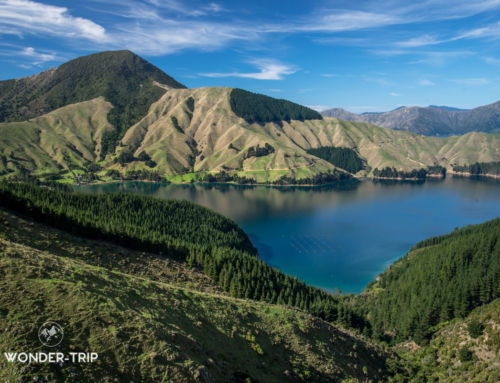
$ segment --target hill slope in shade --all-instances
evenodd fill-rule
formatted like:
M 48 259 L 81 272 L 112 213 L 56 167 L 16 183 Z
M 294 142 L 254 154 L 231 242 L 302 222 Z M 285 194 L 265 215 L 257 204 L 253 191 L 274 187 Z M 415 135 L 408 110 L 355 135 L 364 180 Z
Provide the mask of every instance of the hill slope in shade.
M 434 106 L 426 107 L 402 107 L 395 110 L 383 113 L 368 113 L 358 114 L 352 113 L 340 108 L 334 108 L 320 112 L 325 116 L 360 122 L 367 122 L 379 126 L 392 129 L 412 132 L 429 136 L 439 136 L 460 135 L 475 131 L 491 133 L 500 133 L 500 102 L 496 102 L 488 105 L 469 110 L 463 110 L 454 108 Z
M 50 317 L 63 326 L 65 335 L 60 351 L 67 353 L 72 350 L 99 352 L 99 362 L 95 364 L 76 364 L 66 363 L 62 366 L 6 364 L 0 371 L 0 377 L 14 382 L 21 377 L 32 380 L 35 375 L 45 381 L 64 381 L 68 378 L 84 381 L 174 381 L 178 382 L 265 381 L 281 382 L 300 381 L 380 380 L 385 369 L 385 355 L 382 349 L 358 337 L 300 311 L 280 306 L 227 297 L 205 276 L 181 263 L 144 252 L 131 250 L 101 241 L 85 240 L 18 217 L 0 209 L 0 267 L 2 288 L 0 318 L 0 346 L 5 350 L 36 350 L 40 348 L 37 333 L 38 326 Z

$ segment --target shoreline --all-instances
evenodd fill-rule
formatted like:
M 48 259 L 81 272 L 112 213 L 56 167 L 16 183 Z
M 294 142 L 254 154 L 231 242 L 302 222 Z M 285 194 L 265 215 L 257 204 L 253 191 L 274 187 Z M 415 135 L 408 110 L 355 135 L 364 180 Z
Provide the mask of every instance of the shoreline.
M 449 174 L 451 174 L 454 176 L 469 178 L 478 177 L 485 177 L 489 178 L 500 179 L 500 175 L 498 174 L 473 174 L 466 172 L 459 172 L 449 171 Z
M 443 180 L 447 177 L 440 174 L 430 174 L 423 178 L 382 177 L 366 176 L 353 177 L 348 179 L 340 180 L 332 182 L 313 184 L 284 184 L 262 183 L 240 183 L 232 181 L 222 182 L 206 182 L 202 181 L 186 182 L 157 181 L 145 179 L 129 180 L 111 180 L 92 182 L 88 182 L 60 183 L 69 187 L 82 186 L 90 186 L 105 185 L 119 183 L 137 182 L 168 185 L 193 185 L 197 184 L 212 185 L 226 185 L 249 186 L 284 187 L 305 187 L 312 188 L 333 185 L 339 185 L 360 182 L 368 180 L 395 181 L 399 181 L 420 182 L 429 179 Z M 454 177 L 469 178 L 479 177 L 483 178 L 500 179 L 500 175 L 492 174 L 481 174 L 477 175 L 469 173 L 448 171 L 447 174 Z

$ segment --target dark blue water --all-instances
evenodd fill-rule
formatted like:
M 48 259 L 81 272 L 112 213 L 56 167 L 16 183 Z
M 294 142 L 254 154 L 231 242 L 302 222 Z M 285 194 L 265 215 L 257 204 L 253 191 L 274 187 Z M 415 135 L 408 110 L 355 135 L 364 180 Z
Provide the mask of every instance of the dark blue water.
M 441 181 L 428 181 L 424 183 L 376 183 L 369 181 L 333 187 L 304 188 L 224 185 L 166 185 L 135 182 L 79 187 L 83 190 L 93 192 L 124 191 L 148 194 L 163 198 L 186 199 L 213 209 L 234 219 L 247 232 L 263 260 L 287 273 L 318 287 L 333 291 L 341 290 L 346 293 L 358 293 L 392 262 L 406 253 L 411 246 L 426 238 L 447 233 L 458 227 L 482 222 L 500 216 L 500 182 L 491 180 L 482 181 L 458 178 L 452 178 Z

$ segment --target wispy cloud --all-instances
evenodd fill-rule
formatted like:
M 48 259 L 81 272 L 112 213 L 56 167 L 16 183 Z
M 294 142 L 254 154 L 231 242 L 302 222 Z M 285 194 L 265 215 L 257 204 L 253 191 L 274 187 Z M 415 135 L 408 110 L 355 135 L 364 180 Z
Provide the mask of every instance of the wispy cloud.
M 324 105 L 305 105 L 308 107 L 319 112 L 325 111 L 325 110 L 329 109 L 329 107 Z
M 402 95 L 400 94 L 395 92 L 391 92 L 390 95 L 391 96 L 395 97 L 399 97 Z
M 487 85 L 491 83 L 491 81 L 485 78 L 462 78 L 460 79 L 451 79 L 450 81 L 457 84 L 461 85 L 470 86 L 482 86 Z
M 340 75 L 331 73 L 323 73 L 325 74 L 321 74 L 321 76 L 328 78 L 340 77 Z
M 274 60 L 264 59 L 259 59 L 257 60 L 253 60 L 251 63 L 255 65 L 259 70 L 258 72 L 242 73 L 244 72 L 232 72 L 222 73 L 218 72 L 214 73 L 199 73 L 200 76 L 217 78 L 226 77 L 233 77 L 248 78 L 260 80 L 282 80 L 284 76 L 292 74 L 296 72 L 296 69 L 294 67 L 284 64 L 278 62 Z
M 425 46 L 430 45 L 435 45 L 444 42 L 444 40 L 439 40 L 435 37 L 428 34 L 427 34 L 420 36 L 409 39 L 409 40 L 397 42 L 395 45 L 404 48 L 412 48 Z
M 35 65 L 39 65 L 47 62 L 54 61 L 59 59 L 56 55 L 48 53 L 44 53 L 37 51 L 32 47 L 26 47 L 25 49 L 20 52 L 20 55 L 27 57 L 33 60 L 32 64 Z
M 312 31 L 332 32 L 351 31 L 397 24 L 403 22 L 403 19 L 399 16 L 391 14 L 374 12 L 359 10 L 346 10 L 344 11 L 327 11 L 315 19 L 315 22 L 308 23 L 303 25 L 298 25 L 295 27 L 297 30 Z
M 323 6 L 306 15 L 292 17 L 278 21 L 269 19 L 258 23 L 245 19 L 234 10 L 226 9 L 216 2 L 191 4 L 178 0 L 88 0 L 85 6 L 90 8 L 97 3 L 107 4 L 107 7 L 95 7 L 97 13 L 111 13 L 116 16 L 105 28 L 89 18 L 77 17 L 67 8 L 29 0 L 0 0 L 0 34 L 35 35 L 39 37 L 54 36 L 65 38 L 74 44 L 75 37 L 93 43 L 92 48 L 128 48 L 141 54 L 162 55 L 187 49 L 206 50 L 220 49 L 236 42 L 259 42 L 273 34 L 293 35 L 306 32 L 310 39 L 327 43 L 372 46 L 375 39 L 368 36 L 350 36 L 345 33 L 366 30 L 373 30 L 396 25 L 403 25 L 467 17 L 483 12 L 500 9 L 500 0 L 480 0 L 472 2 L 464 0 L 455 0 L 452 7 L 448 0 L 430 0 L 422 2 L 390 1 L 383 2 L 372 0 L 354 3 L 348 7 L 331 8 Z M 392 39 L 384 46 L 405 50 L 463 39 L 500 37 L 500 24 L 496 23 L 450 36 L 441 36 L 430 34 L 412 37 L 399 42 Z M 228 17 L 222 18 L 216 16 L 222 13 Z
M 453 60 L 472 56 L 477 53 L 469 50 L 445 51 L 447 50 L 417 50 L 395 49 L 384 49 L 380 50 L 370 50 L 373 54 L 390 57 L 395 56 L 409 56 L 414 59 L 408 63 L 413 64 L 427 64 L 433 66 L 442 66 Z
M 435 84 L 435 83 L 427 79 L 422 79 L 418 81 L 419 85 L 424 86 L 434 86 Z
M 491 57 L 485 57 L 484 60 L 486 63 L 494 65 L 500 65 L 500 59 L 495 58 Z
M 378 84 L 382 86 L 387 86 L 392 84 L 387 80 L 385 78 L 368 76 L 365 75 L 361 77 L 365 80 L 365 81 Z
M 74 17 L 70 15 L 67 8 L 49 5 L 27 0 L 3 0 L 0 4 L 0 32 L 5 33 L 17 34 L 19 35 L 44 33 L 51 36 L 72 37 L 77 37 L 100 43 L 108 42 L 108 38 L 105 28 L 88 19 L 78 17 Z
M 259 38 L 258 34 L 250 28 L 236 27 L 234 26 L 202 21 L 181 21 L 162 19 L 155 23 L 149 23 L 146 25 L 132 25 L 120 26 L 118 31 L 113 34 L 113 41 L 112 45 L 115 47 L 125 47 L 139 53 L 154 55 L 160 55 L 172 53 L 185 49 L 195 49 L 209 51 L 224 47 L 231 42 L 239 40 L 256 40 Z

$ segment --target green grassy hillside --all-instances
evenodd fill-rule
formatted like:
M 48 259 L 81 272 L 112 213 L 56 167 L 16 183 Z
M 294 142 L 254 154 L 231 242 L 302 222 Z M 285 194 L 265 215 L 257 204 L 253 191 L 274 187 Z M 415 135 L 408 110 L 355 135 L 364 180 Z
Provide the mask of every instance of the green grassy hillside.
M 65 337 L 58 351 L 66 353 L 73 351 L 91 351 L 99 353 L 99 361 L 93 364 L 29 365 L 1 362 L 0 379 L 10 381 L 67 382 L 71 381 L 134 382 L 173 381 L 253 382 L 320 381 L 324 382 L 380 380 L 386 372 L 386 353 L 380 348 L 347 331 L 339 329 L 302 311 L 281 306 L 229 297 L 203 274 L 181 262 L 142 251 L 136 251 L 106 242 L 80 238 L 0 210 L 0 286 L 3 292 L 0 296 L 0 349 L 6 350 L 49 351 L 41 346 L 37 338 L 38 327 L 48 319 L 55 320 L 64 328 Z
M 93 100 L 67 106 L 42 116 L 23 122 L 0 123 L 0 145 L 1 151 L 0 174 L 18 173 L 24 170 L 36 175 L 56 176 L 67 174 L 72 179 L 89 163 L 96 163 L 101 156 L 103 139 L 106 135 L 117 131 L 108 121 L 107 116 L 113 106 L 100 97 Z
M 137 155 L 145 150 L 168 175 L 225 171 L 267 182 L 277 179 L 285 174 L 300 179 L 336 169 L 333 164 L 311 154 L 310 149 L 324 147 L 353 148 L 367 167 L 363 174 L 370 174 L 372 169 L 389 166 L 408 170 L 423 168 L 437 164 L 450 168 L 452 163 L 471 163 L 481 157 L 486 162 L 500 157 L 500 136 L 475 133 L 460 137 L 434 138 L 386 129 L 363 123 L 354 123 L 327 118 L 320 120 L 297 120 L 262 123 L 250 123 L 234 114 L 230 104 L 232 88 L 202 88 L 170 91 L 151 107 L 150 113 L 140 122 L 129 130 L 122 141 L 123 147 Z M 253 147 L 267 145 L 273 146 L 274 151 L 262 157 L 248 157 L 248 151 Z M 188 109 L 186 103 L 188 99 L 194 100 L 193 112 Z M 127 167 L 136 167 L 141 165 L 134 162 Z M 171 121 L 175 116 L 176 125 Z
M 95 180 L 108 181 L 114 179 L 168 179 L 174 182 L 209 179 L 208 174 L 225 173 L 234 178 L 261 183 L 284 182 L 310 183 L 320 180 L 344 180 L 350 171 L 358 176 L 372 175 L 375 169 L 391 168 L 406 172 L 438 165 L 447 168 L 500 161 L 500 135 L 478 133 L 442 138 L 421 136 L 410 133 L 381 128 L 365 123 L 348 122 L 321 116 L 312 110 L 290 102 L 231 88 L 209 88 L 187 89 L 149 63 L 128 51 L 98 53 L 71 61 L 54 70 L 24 79 L 0 82 L 0 109 L 6 122 L 0 123 L 0 176 L 18 176 L 24 172 L 50 179 L 62 178 L 69 182 Z M 313 150 L 322 148 L 347 152 L 352 149 L 358 158 L 349 158 L 349 166 L 326 159 Z
M 34 76 L 14 80 L 0 81 L 0 121 L 4 122 L 23 121 L 40 116 L 64 106 L 103 97 L 114 106 L 107 116 L 109 121 L 118 131 L 118 136 L 108 136 L 103 152 L 111 151 L 111 147 L 122 133 L 146 114 L 151 103 L 159 99 L 166 90 L 154 84 L 156 82 L 171 88 L 183 88 L 184 86 L 145 60 L 129 51 L 112 51 L 99 53 L 77 58 L 58 67 Z

